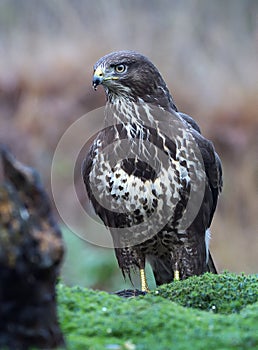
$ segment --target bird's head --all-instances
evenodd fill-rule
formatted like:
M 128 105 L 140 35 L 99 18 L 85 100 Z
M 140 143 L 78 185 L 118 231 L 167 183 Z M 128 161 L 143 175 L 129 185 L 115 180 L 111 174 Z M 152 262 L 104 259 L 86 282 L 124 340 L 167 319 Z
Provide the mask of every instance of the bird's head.
M 155 99 L 164 97 L 168 100 L 171 98 L 165 83 L 158 70 L 145 56 L 133 51 L 118 51 L 106 55 L 99 59 L 94 66 L 93 81 L 93 86 L 96 91 L 98 85 L 102 84 L 105 90 L 108 100 L 114 100 L 114 98 L 124 97 L 137 102 L 140 98 L 145 101 L 151 103 L 155 103 Z

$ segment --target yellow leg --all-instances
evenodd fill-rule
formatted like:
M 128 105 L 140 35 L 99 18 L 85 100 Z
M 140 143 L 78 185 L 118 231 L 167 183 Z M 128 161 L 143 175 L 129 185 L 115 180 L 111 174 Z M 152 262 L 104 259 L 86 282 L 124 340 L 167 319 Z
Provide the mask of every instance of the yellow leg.
M 141 286 L 141 290 L 144 292 L 149 292 L 149 288 L 147 282 L 145 271 L 144 269 L 140 269 L 140 274 Z
M 180 279 L 180 274 L 178 269 L 178 265 L 176 262 L 175 266 L 174 275 L 174 280 L 179 281 Z
M 174 272 L 174 280 L 175 280 L 179 281 L 180 279 L 179 269 L 178 271 L 177 268 Z

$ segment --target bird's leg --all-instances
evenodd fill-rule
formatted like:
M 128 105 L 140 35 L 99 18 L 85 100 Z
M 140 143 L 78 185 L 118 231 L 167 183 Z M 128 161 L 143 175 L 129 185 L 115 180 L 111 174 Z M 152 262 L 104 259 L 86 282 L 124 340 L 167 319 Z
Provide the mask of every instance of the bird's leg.
M 150 291 L 148 286 L 145 272 L 144 268 L 140 268 L 140 274 L 141 286 L 141 290 L 144 292 L 148 292 Z
M 178 263 L 176 261 L 175 265 L 174 274 L 174 280 L 179 281 L 180 279 L 180 275 L 178 267 Z

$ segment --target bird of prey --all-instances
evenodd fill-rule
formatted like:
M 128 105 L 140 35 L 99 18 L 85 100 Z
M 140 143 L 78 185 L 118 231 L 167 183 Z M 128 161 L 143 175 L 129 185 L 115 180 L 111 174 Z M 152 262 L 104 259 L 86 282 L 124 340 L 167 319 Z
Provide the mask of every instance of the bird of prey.
M 96 213 L 110 230 L 118 263 L 124 275 L 130 275 L 131 269 L 139 269 L 142 291 L 149 291 L 144 268 L 147 260 L 151 265 L 157 285 L 207 272 L 217 273 L 209 250 L 210 226 L 216 208 L 218 196 L 222 187 L 222 172 L 221 163 L 212 143 L 202 136 L 199 126 L 190 116 L 179 112 L 163 78 L 156 67 L 142 54 L 132 51 L 118 51 L 106 55 L 98 60 L 94 67 L 93 86 L 96 91 L 98 85 L 103 85 L 106 94 L 105 127 L 98 133 L 89 150 L 83 163 L 82 172 L 87 193 Z

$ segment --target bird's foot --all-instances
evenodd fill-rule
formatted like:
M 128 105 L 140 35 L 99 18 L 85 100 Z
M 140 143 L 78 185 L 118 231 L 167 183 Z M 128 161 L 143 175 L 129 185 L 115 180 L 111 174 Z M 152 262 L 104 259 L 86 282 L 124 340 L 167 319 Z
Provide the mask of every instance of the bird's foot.
M 119 291 L 118 291 L 114 293 L 115 295 L 126 298 L 130 298 L 135 297 L 142 296 L 146 295 L 146 292 L 141 291 L 137 289 L 127 289 Z

